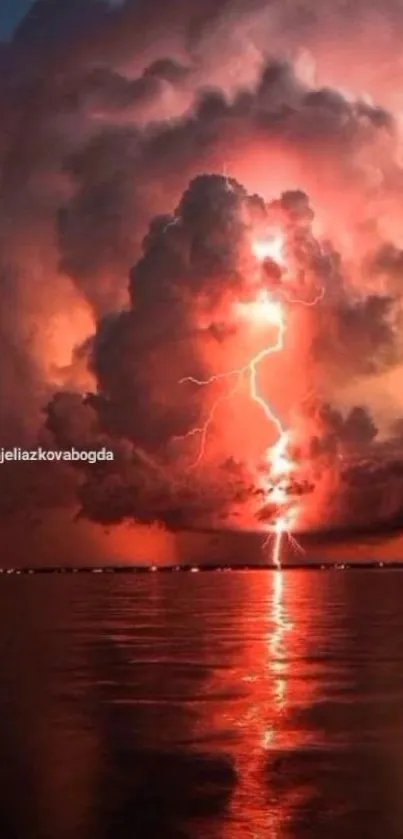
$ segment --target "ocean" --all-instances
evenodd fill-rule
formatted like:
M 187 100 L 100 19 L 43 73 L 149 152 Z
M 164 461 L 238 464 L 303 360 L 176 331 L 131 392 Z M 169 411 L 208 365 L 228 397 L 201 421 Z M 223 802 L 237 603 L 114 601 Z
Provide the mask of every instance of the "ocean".
M 267 570 L 198 573 L 1 576 L 0 581 L 0 839 L 300 839 L 400 839 L 403 835 L 403 571 L 385 570 L 292 570 L 279 573 Z

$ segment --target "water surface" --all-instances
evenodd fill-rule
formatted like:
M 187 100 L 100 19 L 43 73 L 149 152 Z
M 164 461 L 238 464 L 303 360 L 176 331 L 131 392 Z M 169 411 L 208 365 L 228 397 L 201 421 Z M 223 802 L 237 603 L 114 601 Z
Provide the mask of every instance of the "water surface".
M 403 835 L 403 571 L 319 571 L 144 574 L 140 575 L 61 575 L 0 578 L 0 833 L 1 839 L 250 839 L 400 839 Z

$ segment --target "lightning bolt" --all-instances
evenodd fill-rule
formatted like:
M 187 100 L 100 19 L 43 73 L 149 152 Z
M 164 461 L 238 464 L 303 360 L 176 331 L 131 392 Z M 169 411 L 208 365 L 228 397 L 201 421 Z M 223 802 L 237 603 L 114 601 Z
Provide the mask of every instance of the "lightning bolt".
M 266 502 L 275 504 L 281 510 L 269 527 L 269 532 L 263 546 L 271 546 L 271 556 L 274 567 L 280 571 L 283 542 L 286 537 L 294 550 L 304 552 L 291 533 L 298 511 L 295 500 L 290 495 L 290 478 L 296 467 L 288 452 L 290 436 L 281 421 L 259 389 L 258 376 L 260 364 L 271 355 L 281 352 L 284 348 L 286 332 L 285 316 L 282 303 L 271 298 L 267 291 L 262 291 L 254 301 L 238 305 L 238 311 L 277 329 L 277 337 L 274 343 L 265 347 L 242 367 L 213 375 L 207 379 L 203 380 L 188 376 L 181 379 L 180 384 L 188 383 L 198 387 L 204 387 L 219 382 L 235 378 L 235 385 L 215 401 L 205 422 L 201 427 L 196 427 L 178 439 L 183 439 L 200 435 L 200 443 L 199 452 L 193 468 L 198 467 L 204 456 L 208 433 L 220 404 L 230 399 L 236 394 L 244 380 L 248 382 L 250 398 L 261 410 L 270 424 L 274 425 L 277 431 L 277 439 L 274 445 L 267 449 L 264 458 L 268 468 L 267 473 L 260 483 Z M 282 295 L 287 303 L 310 307 L 317 305 L 324 297 L 324 288 L 310 301 L 290 297 L 283 289 Z M 281 243 L 270 240 L 265 248 L 262 244 L 261 250 L 255 248 L 255 255 L 259 261 L 264 261 L 268 251 L 281 253 Z
M 186 377 L 180 380 L 179 384 L 190 382 L 198 386 L 203 386 L 208 385 L 223 378 L 227 378 L 236 375 L 237 379 L 235 385 L 229 392 L 224 394 L 217 398 L 213 405 L 203 426 L 199 426 L 195 427 L 185 434 L 173 436 L 173 441 L 183 440 L 200 435 L 201 439 L 198 456 L 189 469 L 195 469 L 200 463 L 204 457 L 205 449 L 208 433 L 218 409 L 223 402 L 228 401 L 234 396 L 241 386 L 245 370 L 242 368 L 241 370 L 220 374 L 204 381 L 196 379 L 192 377 Z
M 250 398 L 260 407 L 268 421 L 276 427 L 278 434 L 278 439 L 275 445 L 268 449 L 266 453 L 266 458 L 270 466 L 270 473 L 273 480 L 268 484 L 264 483 L 263 489 L 267 498 L 280 506 L 288 503 L 287 489 L 284 485 L 284 481 L 293 469 L 293 465 L 287 456 L 288 438 L 288 432 L 284 429 L 280 420 L 259 390 L 258 381 L 258 369 L 261 362 L 271 355 L 283 351 L 285 335 L 285 324 L 281 305 L 271 301 L 270 318 L 271 323 L 277 326 L 277 339 L 274 344 L 266 347 L 257 354 L 246 364 L 240 368 L 213 375 L 209 378 L 204 380 L 189 376 L 180 380 L 180 384 L 190 383 L 198 387 L 204 387 L 220 381 L 235 377 L 235 386 L 215 401 L 204 425 L 193 429 L 181 438 L 192 437 L 200 434 L 201 439 L 198 456 L 192 468 L 198 466 L 204 457 L 207 435 L 220 404 L 225 400 L 231 399 L 235 395 L 244 379 L 248 379 Z M 281 568 L 281 549 L 283 537 L 288 530 L 288 524 L 287 515 L 277 517 L 273 525 L 269 538 L 274 535 L 274 541 L 272 555 L 273 563 L 277 568 Z M 294 545 L 296 541 L 289 535 L 290 539 Z
M 315 306 L 324 299 L 325 292 L 324 286 L 312 300 L 305 300 L 298 298 L 293 298 L 288 295 L 284 290 L 279 290 L 279 294 L 280 292 L 288 304 L 295 305 L 299 305 L 310 308 Z

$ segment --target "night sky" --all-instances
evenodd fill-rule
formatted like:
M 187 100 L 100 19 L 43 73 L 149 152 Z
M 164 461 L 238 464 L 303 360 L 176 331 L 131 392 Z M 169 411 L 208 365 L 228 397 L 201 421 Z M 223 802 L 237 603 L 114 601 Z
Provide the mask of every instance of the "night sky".
M 8 39 L 12 33 L 15 27 L 32 4 L 32 0 L 2 0 L 0 7 L 0 40 Z

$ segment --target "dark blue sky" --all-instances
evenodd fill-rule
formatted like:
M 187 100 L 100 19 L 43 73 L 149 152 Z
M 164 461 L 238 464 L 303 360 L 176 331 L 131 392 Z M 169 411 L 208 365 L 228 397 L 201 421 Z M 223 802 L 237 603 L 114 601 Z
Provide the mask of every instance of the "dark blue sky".
M 33 0 L 1 0 L 0 5 L 0 40 L 3 40 L 9 37 L 16 25 L 26 12 L 33 2 Z

